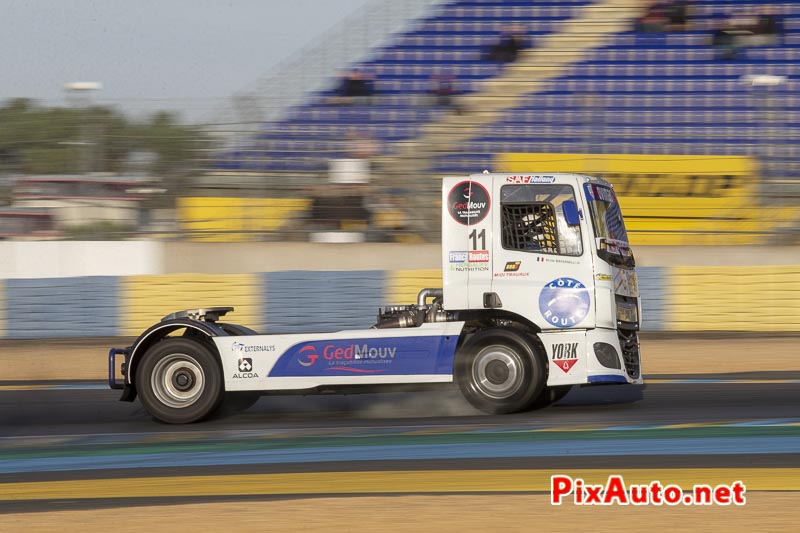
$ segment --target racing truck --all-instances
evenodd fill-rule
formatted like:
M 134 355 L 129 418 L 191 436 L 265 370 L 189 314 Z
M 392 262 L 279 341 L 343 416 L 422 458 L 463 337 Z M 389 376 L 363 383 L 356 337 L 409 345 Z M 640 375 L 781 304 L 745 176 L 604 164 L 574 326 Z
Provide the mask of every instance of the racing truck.
M 641 310 L 634 260 L 618 199 L 611 184 L 602 179 L 568 173 L 534 174 L 486 173 L 442 179 L 442 288 L 422 288 L 416 302 L 379 308 L 375 324 L 364 329 L 312 334 L 260 334 L 244 326 L 223 321 L 233 307 L 207 307 L 171 313 L 146 330 L 127 349 L 112 348 L 108 356 L 110 388 L 122 389 L 121 400 L 132 401 L 138 396 L 152 417 L 166 423 L 192 423 L 223 411 L 248 408 L 263 394 L 347 393 L 407 390 L 456 385 L 471 404 L 486 413 L 499 414 L 532 410 L 557 402 L 575 385 L 643 385 L 638 338 Z

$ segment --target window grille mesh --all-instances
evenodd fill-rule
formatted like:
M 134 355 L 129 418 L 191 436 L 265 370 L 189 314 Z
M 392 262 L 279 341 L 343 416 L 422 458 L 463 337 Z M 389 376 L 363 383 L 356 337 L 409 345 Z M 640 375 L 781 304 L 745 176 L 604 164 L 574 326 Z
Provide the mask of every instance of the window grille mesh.
M 555 213 L 552 205 L 547 203 L 536 203 L 538 204 L 502 205 L 502 240 L 504 248 L 525 251 L 537 251 L 547 253 L 558 253 Z

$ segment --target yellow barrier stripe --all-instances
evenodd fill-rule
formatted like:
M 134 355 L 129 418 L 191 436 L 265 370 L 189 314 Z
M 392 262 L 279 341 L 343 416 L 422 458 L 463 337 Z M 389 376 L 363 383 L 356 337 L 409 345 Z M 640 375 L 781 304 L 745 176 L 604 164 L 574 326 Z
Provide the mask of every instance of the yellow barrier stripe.
M 564 153 L 560 154 L 537 153 L 500 153 L 495 158 L 498 172 L 534 172 L 538 173 L 573 172 L 594 175 L 601 173 L 634 175 L 655 174 L 669 181 L 680 181 L 682 177 L 707 175 L 752 176 L 755 165 L 753 158 L 738 156 L 689 155 L 589 154 Z
M 311 206 L 311 200 L 307 198 L 252 198 L 230 197 L 183 197 L 177 199 L 177 215 L 184 230 L 190 232 L 193 240 L 215 242 L 239 242 L 256 240 L 258 232 L 278 230 Z
M 457 470 L 259 474 L 163 477 L 10 483 L 0 484 L 0 501 L 59 499 L 220 496 L 249 495 L 312 494 L 416 493 L 513 492 L 541 492 L 550 490 L 550 477 L 554 474 L 567 475 L 593 484 L 604 483 L 611 474 L 623 475 L 626 484 L 647 484 L 656 480 L 663 484 L 678 484 L 686 491 L 696 484 L 720 485 L 742 480 L 748 491 L 800 491 L 800 468 L 682 468 L 678 469 L 658 469 L 512 470 Z
M 673 267 L 669 270 L 668 297 L 669 321 L 673 330 L 697 331 L 705 330 L 738 331 L 800 331 L 800 265 L 781 266 L 699 267 Z
M 224 319 L 232 322 L 255 328 L 260 327 L 261 313 L 261 297 L 260 276 L 253 274 L 221 275 L 193 274 L 172 274 L 168 275 L 149 275 L 123 277 L 121 283 L 121 304 L 122 316 L 121 329 L 123 335 L 137 335 L 167 314 L 179 310 L 216 306 L 235 306 L 235 312 Z
M 416 270 L 399 270 L 390 272 L 387 287 L 387 303 L 392 304 L 409 304 L 416 303 L 417 296 L 420 290 L 424 288 L 440 288 L 443 286 L 442 281 L 442 273 L 440 269 L 420 269 Z

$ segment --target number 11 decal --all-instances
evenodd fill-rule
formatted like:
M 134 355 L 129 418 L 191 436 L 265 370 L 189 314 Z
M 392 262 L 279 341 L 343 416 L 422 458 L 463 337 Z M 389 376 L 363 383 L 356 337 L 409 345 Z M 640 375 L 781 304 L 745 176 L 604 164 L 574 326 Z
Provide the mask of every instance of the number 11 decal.
M 486 230 L 482 229 L 480 233 L 477 233 L 477 229 L 473 229 L 469 236 L 472 241 L 472 250 L 486 250 Z M 480 239 L 481 245 L 479 248 L 477 245 L 478 238 Z

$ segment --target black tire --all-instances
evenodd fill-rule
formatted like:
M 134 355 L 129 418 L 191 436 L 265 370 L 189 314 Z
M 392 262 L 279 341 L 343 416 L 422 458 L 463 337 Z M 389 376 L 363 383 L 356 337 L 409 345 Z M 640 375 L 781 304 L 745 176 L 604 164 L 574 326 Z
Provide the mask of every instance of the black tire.
M 470 403 L 481 411 L 492 414 L 505 414 L 525 410 L 542 391 L 546 381 L 546 362 L 533 340 L 524 335 L 511 330 L 495 328 L 482 331 L 471 337 L 457 354 L 455 368 L 455 378 L 463 394 Z
M 532 403 L 529 407 L 529 410 L 534 410 L 543 408 L 556 403 L 565 397 L 569 393 L 572 388 L 572 385 L 563 385 L 559 386 L 545 387 Z
M 217 357 L 206 344 L 183 337 L 181 338 L 169 338 L 155 344 L 148 349 L 136 370 L 136 387 L 143 405 L 153 417 L 165 423 L 182 424 L 199 421 L 209 416 L 219 405 L 223 397 L 223 383 L 221 366 Z

